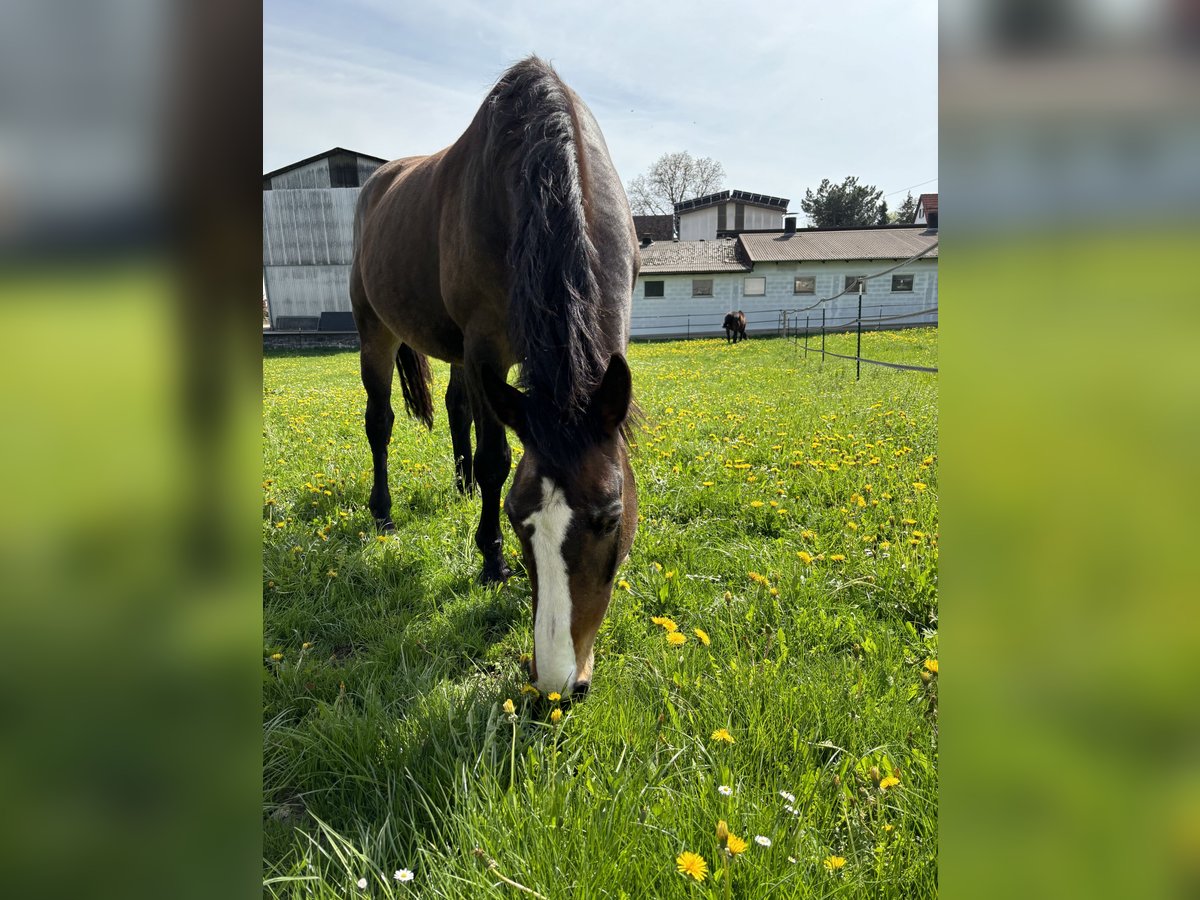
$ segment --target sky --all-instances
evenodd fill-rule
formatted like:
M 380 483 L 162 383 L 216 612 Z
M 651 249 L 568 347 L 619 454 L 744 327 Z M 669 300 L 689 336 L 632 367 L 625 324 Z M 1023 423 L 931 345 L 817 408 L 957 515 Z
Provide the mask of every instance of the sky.
M 387 159 L 433 152 L 453 142 L 467 126 L 492 84 L 509 65 L 532 52 L 548 60 L 589 106 L 602 129 L 616 168 L 626 184 L 665 152 L 684 151 L 718 160 L 726 171 L 725 187 L 787 198 L 796 212 L 806 189 L 852 175 L 883 190 L 892 210 L 911 192 L 937 191 L 937 3 L 933 0 L 843 0 L 839 3 L 767 2 L 756 0 L 628 2 L 624 0 L 450 0 L 422 3 L 391 0 L 343 0 L 339 3 L 269 0 L 264 3 L 263 172 L 338 146 Z

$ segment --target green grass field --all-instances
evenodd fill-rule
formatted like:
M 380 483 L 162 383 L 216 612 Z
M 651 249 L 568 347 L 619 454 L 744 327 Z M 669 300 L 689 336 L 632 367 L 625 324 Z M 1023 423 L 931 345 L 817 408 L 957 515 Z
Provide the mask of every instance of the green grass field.
M 457 495 L 444 409 L 432 434 L 403 417 L 400 400 L 390 454 L 396 533 L 378 537 L 366 506 L 371 476 L 356 353 L 267 357 L 264 363 L 263 586 L 264 608 L 264 892 L 275 897 L 532 897 L 500 876 L 548 898 L 769 897 L 930 897 L 937 891 L 937 375 L 865 366 L 857 383 L 852 360 L 820 362 L 789 341 L 761 338 L 732 347 L 715 340 L 633 345 L 629 356 L 645 421 L 633 459 L 641 512 L 637 536 L 597 642 L 595 678 L 588 700 L 571 705 L 525 694 L 521 656 L 532 651 L 529 586 L 507 521 L 504 533 L 515 576 L 504 588 L 480 588 L 473 534 L 480 500 Z M 936 329 L 864 334 L 864 357 L 936 366 Z M 716 834 L 719 819 L 749 846 L 730 860 Z M 704 857 L 704 880 L 676 871 L 684 852 Z M 829 337 L 829 350 L 853 353 L 853 334 Z M 444 394 L 449 368 L 435 363 L 435 398 Z

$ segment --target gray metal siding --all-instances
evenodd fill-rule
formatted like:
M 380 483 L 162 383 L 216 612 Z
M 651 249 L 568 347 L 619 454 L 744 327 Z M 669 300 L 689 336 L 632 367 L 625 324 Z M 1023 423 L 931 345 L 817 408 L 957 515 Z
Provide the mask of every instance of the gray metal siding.
M 271 179 L 272 190 L 281 190 L 311 188 L 329 188 L 331 184 L 330 176 L 329 159 L 321 159 L 302 167 L 283 173 Z
M 263 263 L 268 266 L 291 265 L 348 265 L 352 260 L 354 210 L 360 188 L 303 189 L 263 191 L 263 218 L 264 232 Z
M 281 316 L 319 316 L 325 310 L 349 311 L 351 307 L 349 295 L 349 265 L 301 265 L 297 266 L 266 266 L 264 274 L 273 324 Z
M 358 157 L 357 162 L 359 179 L 358 183 L 360 186 L 383 164 L 377 161 L 366 159 L 362 157 Z

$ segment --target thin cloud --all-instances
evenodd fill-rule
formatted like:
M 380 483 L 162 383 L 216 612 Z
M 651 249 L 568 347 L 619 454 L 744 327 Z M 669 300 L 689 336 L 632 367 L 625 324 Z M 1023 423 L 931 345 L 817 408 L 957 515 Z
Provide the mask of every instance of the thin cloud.
M 389 157 L 431 152 L 455 140 L 470 120 L 489 86 L 510 63 L 533 51 L 550 60 L 596 113 L 619 172 L 627 182 L 664 152 L 683 150 L 722 161 L 728 186 L 789 197 L 795 210 L 807 187 L 853 175 L 890 193 L 937 177 L 937 4 L 910 0 L 797 7 L 794 3 L 591 4 L 562 0 L 549 15 L 544 4 L 459 1 L 440 6 L 357 0 L 335 11 L 269 0 L 264 9 L 264 171 L 338 144 Z M 903 199 L 903 193 L 887 198 L 893 208 Z

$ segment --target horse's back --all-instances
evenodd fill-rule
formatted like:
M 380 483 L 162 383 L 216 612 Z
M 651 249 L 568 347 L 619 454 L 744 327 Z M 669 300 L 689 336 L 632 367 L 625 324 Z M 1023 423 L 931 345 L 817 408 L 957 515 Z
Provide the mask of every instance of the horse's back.
M 437 189 L 438 163 L 445 151 L 433 155 L 401 158 L 384 164 L 364 184 L 358 200 L 355 219 L 355 251 L 351 275 L 352 302 L 357 309 L 367 304 L 364 315 L 374 315 L 403 341 L 419 351 L 450 362 L 461 362 L 462 333 L 447 312 L 440 287 L 438 227 L 440 211 Z

